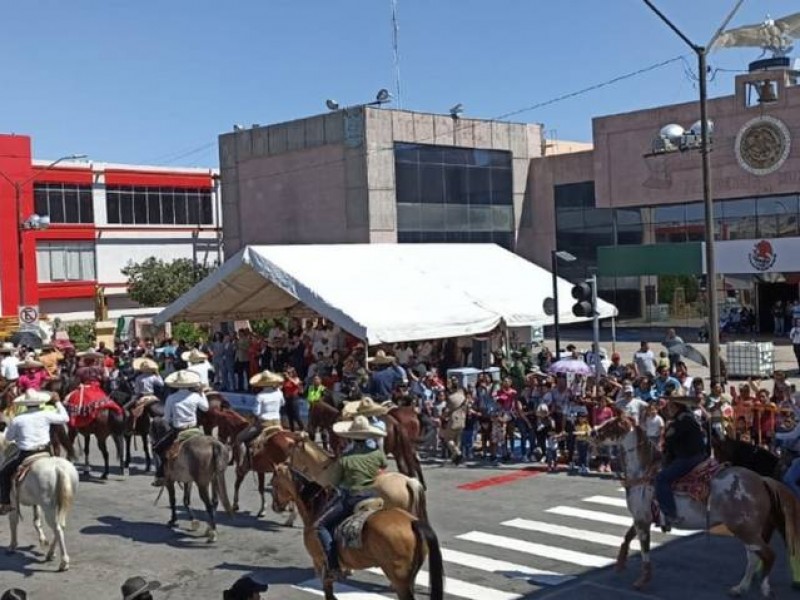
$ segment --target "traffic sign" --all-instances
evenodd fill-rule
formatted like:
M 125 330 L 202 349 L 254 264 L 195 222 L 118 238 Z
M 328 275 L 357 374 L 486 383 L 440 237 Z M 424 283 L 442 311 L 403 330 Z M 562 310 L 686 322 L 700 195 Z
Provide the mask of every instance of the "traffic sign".
M 20 331 L 29 331 L 38 332 L 39 328 L 39 307 L 36 305 L 19 306 L 18 316 L 20 327 Z

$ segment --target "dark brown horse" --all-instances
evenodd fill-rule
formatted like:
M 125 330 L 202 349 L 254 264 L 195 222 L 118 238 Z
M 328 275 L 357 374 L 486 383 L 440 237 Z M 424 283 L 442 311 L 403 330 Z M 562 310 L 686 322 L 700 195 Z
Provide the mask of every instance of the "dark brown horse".
M 242 482 L 249 471 L 256 472 L 261 503 L 257 517 L 263 516 L 265 511 L 265 473 L 272 473 L 276 466 L 288 460 L 292 449 L 297 442 L 297 434 L 286 430 L 280 430 L 270 437 L 266 443 L 256 443 L 252 450 L 239 457 L 237 461 L 233 503 L 233 510 L 238 511 L 239 490 Z M 287 525 L 291 524 L 295 520 L 292 514 Z
M 316 438 L 316 432 L 320 432 L 323 448 L 337 456 L 340 455 L 345 445 L 343 441 L 333 433 L 332 425 L 340 419 L 340 409 L 324 398 L 323 400 L 312 403 L 309 409 L 308 419 L 306 430 L 312 440 Z

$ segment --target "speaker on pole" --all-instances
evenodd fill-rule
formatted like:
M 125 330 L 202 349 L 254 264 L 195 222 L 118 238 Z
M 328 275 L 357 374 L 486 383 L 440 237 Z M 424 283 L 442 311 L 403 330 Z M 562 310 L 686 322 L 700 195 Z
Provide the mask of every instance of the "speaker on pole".
M 472 358 L 472 367 L 478 369 L 483 370 L 487 369 L 491 366 L 490 353 L 490 342 L 489 338 L 483 338 L 473 337 Z

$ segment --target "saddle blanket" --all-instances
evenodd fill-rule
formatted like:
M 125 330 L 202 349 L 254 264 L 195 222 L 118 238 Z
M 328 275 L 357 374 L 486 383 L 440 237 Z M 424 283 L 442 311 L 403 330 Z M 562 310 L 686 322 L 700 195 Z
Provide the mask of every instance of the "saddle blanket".
M 69 426 L 76 428 L 84 427 L 91 424 L 97 417 L 100 411 L 108 409 L 123 415 L 124 411 L 117 403 L 107 397 L 104 391 L 97 385 L 82 385 L 76 390 L 67 395 L 64 405 L 70 417 Z
M 176 459 L 180 451 L 181 446 L 187 441 L 195 437 L 203 435 L 203 431 L 199 428 L 190 428 L 179 432 L 179 433 L 175 441 L 166 453 L 167 462 L 171 462 Z
M 672 488 L 675 493 L 684 494 L 699 502 L 705 503 L 710 495 L 710 480 L 724 467 L 713 458 L 708 458 L 697 466 L 685 476 L 674 483 Z
M 21 484 L 35 462 L 39 460 L 50 456 L 49 452 L 40 452 L 26 457 L 17 469 L 14 479 L 15 486 Z
M 267 445 L 270 439 L 283 430 L 282 425 L 273 425 L 269 426 L 263 427 L 261 431 L 251 444 L 251 447 L 255 453 L 261 448 Z
M 383 501 L 379 498 L 369 498 L 360 502 L 355 506 L 353 514 L 344 520 L 336 529 L 335 534 L 335 538 L 340 546 L 344 548 L 353 549 L 360 549 L 362 546 L 362 532 L 365 524 L 371 515 L 383 508 Z

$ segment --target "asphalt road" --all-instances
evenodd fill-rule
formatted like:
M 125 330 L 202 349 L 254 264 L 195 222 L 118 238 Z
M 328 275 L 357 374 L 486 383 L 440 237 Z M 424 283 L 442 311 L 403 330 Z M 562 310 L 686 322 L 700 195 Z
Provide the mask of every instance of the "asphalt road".
M 503 467 L 429 465 L 426 474 L 429 484 L 429 512 L 445 553 L 448 598 L 498 600 L 590 597 L 594 600 L 629 598 L 703 599 L 722 598 L 727 587 L 739 581 L 744 567 L 744 552 L 739 542 L 729 537 L 654 534 L 659 547 L 653 552 L 655 579 L 646 595 L 630 591 L 640 563 L 634 555 L 625 574 L 617 575 L 609 568 L 628 520 L 619 483 L 611 479 L 521 471 L 523 465 Z M 27 510 L 20 530 L 21 553 L 9 556 L 0 553 L 0 590 L 15 586 L 28 590 L 30 599 L 119 599 L 119 586 L 128 576 L 139 575 L 160 581 L 163 587 L 154 596 L 160 599 L 220 599 L 222 591 L 243 573 L 272 584 L 267 599 L 306 600 L 321 595 L 302 544 L 299 523 L 292 530 L 281 526 L 282 518 L 268 511 L 263 519 L 254 518 L 258 503 L 252 478 L 247 479 L 241 502 L 243 512 L 232 518 L 221 516 L 219 541 L 211 546 L 183 520 L 178 531 L 165 526 L 168 516 L 165 496 L 156 507 L 149 477 L 134 470 L 125 481 L 114 473 L 108 482 L 82 481 L 68 527 L 67 542 L 73 568 L 65 573 L 55 573 L 56 563 L 43 563 Z M 341 600 L 375 600 L 393 597 L 381 575 L 360 572 L 338 588 Z M 772 582 L 778 598 L 791 596 L 788 568 L 782 549 Z M 0 524 L 0 547 L 8 544 L 8 524 Z M 426 588 L 419 586 L 419 597 L 426 598 Z M 507 476 L 508 481 L 492 482 L 497 476 Z

